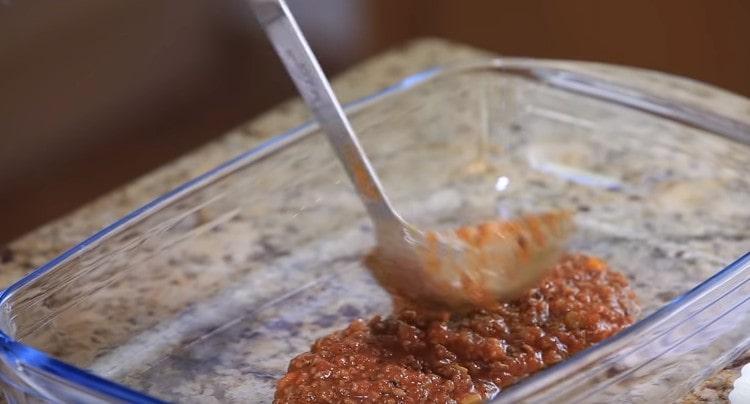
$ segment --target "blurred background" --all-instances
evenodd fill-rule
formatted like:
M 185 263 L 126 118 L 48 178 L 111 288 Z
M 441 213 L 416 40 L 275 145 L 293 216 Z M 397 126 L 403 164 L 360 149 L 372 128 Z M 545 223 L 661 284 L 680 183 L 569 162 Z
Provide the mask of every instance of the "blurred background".
M 0 0 L 0 245 L 99 196 L 212 139 L 294 94 L 293 88 L 242 0 Z M 417 37 L 442 37 L 507 55 L 588 60 L 644 67 L 695 78 L 750 97 L 750 0 L 632 0 L 626 1 L 548 0 L 288 0 L 291 7 L 328 73 L 333 75 L 374 54 Z

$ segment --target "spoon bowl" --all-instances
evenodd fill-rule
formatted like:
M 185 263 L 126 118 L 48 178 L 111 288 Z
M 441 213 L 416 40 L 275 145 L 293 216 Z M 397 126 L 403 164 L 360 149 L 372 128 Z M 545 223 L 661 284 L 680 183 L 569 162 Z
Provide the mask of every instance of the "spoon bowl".
M 393 294 L 411 303 L 435 309 L 462 310 L 478 307 L 490 307 L 499 301 L 513 299 L 538 282 L 562 255 L 565 242 L 573 227 L 570 212 L 553 212 L 528 216 L 509 221 L 491 221 L 444 231 L 422 231 L 408 225 L 404 226 L 403 238 L 387 235 L 379 237 L 377 246 L 366 258 L 367 265 L 380 284 Z

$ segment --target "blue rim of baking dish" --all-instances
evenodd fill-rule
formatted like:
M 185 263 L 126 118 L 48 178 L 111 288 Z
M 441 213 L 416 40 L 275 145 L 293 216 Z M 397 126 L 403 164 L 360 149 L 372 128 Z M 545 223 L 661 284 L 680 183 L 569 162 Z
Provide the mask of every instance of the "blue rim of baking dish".
M 549 66 L 551 61 L 511 58 L 503 58 L 429 69 L 412 75 L 385 89 L 347 104 L 344 109 L 348 113 L 354 113 L 387 97 L 398 94 L 444 76 L 480 70 L 493 71 L 521 77 L 556 88 L 642 111 L 686 125 L 720 135 L 741 143 L 750 144 L 750 125 L 678 102 L 646 94 L 638 90 L 604 81 L 594 76 Z M 710 306 L 711 301 L 701 307 L 693 307 L 732 279 L 738 283 L 721 297 L 750 282 L 750 252 L 698 285 L 617 335 L 578 354 L 563 362 L 527 378 L 500 395 L 499 399 L 522 398 L 532 390 L 553 386 L 555 382 L 572 375 L 584 365 L 603 358 L 622 348 L 634 336 L 666 332 L 690 320 L 698 312 Z M 315 132 L 316 122 L 308 122 L 298 127 L 272 138 L 177 187 L 126 215 L 25 276 L 0 293 L 0 307 L 4 307 L 14 293 L 69 260 L 83 253 L 99 242 L 111 236 L 131 223 L 142 219 L 185 195 L 214 182 L 252 163 L 267 157 Z M 53 358 L 45 353 L 15 340 L 0 330 L 0 351 L 25 383 L 30 382 L 21 375 L 28 370 L 44 372 L 46 376 L 104 400 L 158 403 L 162 401 Z M 36 396 L 42 394 L 30 385 L 22 385 L 0 373 L 0 381 L 22 392 Z M 680 314 L 690 308 L 690 312 Z

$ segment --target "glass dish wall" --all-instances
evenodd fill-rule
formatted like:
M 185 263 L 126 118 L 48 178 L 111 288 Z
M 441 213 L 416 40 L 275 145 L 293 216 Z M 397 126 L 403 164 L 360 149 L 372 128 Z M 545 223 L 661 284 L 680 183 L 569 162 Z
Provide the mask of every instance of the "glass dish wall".
M 748 250 L 750 131 L 745 124 L 529 61 L 499 61 L 428 71 L 349 107 L 348 112 L 396 208 L 411 222 L 429 228 L 450 227 L 491 218 L 558 209 L 575 210 L 577 227 L 570 249 L 599 256 L 627 275 L 643 306 L 642 320 L 627 331 L 500 394 L 497 401 L 628 401 L 680 396 L 704 377 L 738 355 L 750 346 L 750 266 L 745 258 L 716 274 Z M 278 137 L 159 198 L 97 234 L 6 290 L 1 298 L 2 376 L 10 400 L 142 401 L 162 399 L 170 401 L 271 402 L 275 384 L 292 357 L 306 350 L 315 339 L 345 326 L 355 318 L 389 313 L 390 301 L 359 261 L 373 244 L 370 222 L 323 136 L 312 124 Z

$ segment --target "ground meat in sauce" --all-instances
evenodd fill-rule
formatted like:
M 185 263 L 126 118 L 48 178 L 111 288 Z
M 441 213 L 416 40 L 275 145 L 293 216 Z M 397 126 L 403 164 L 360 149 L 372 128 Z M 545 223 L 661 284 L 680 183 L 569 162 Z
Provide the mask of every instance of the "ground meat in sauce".
M 491 398 L 502 389 L 543 368 L 564 360 L 573 354 L 614 334 L 634 322 L 638 310 L 634 296 L 624 275 L 609 269 L 600 259 L 581 255 L 568 255 L 563 258 L 538 286 L 513 302 L 499 303 L 494 309 L 484 309 L 464 314 L 430 313 L 403 307 L 387 318 L 375 317 L 369 321 L 356 320 L 346 328 L 316 341 L 310 352 L 301 354 L 292 360 L 285 376 L 278 381 L 275 403 L 469 403 Z

